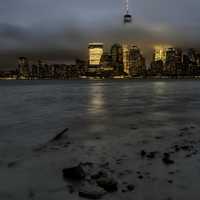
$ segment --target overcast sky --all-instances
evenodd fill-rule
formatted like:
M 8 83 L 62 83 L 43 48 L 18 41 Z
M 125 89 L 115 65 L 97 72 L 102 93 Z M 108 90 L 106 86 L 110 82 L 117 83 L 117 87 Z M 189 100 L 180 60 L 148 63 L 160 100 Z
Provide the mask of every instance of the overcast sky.
M 49 60 L 53 62 L 71 62 L 76 58 L 87 59 L 87 43 L 93 41 L 104 42 L 107 50 L 112 43 L 117 42 L 129 41 L 139 46 L 149 60 L 150 59 L 153 47 L 158 44 L 175 46 L 188 48 L 193 47 L 200 48 L 200 0 L 129 0 L 130 7 L 130 11 L 133 16 L 133 23 L 128 27 L 124 27 L 123 23 L 124 3 L 125 0 L 34 0 L 0 0 L 0 68 L 6 68 L 15 67 L 16 60 L 18 56 L 25 56 L 31 59 L 40 59 Z

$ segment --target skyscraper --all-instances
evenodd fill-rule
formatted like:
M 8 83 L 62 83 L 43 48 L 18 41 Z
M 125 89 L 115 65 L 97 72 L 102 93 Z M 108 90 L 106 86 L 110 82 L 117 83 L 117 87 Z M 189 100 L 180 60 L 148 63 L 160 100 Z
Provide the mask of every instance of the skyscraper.
M 88 46 L 89 52 L 89 65 L 99 65 L 101 60 L 101 58 L 103 54 L 103 43 L 89 43 L 89 48 Z
M 30 75 L 29 68 L 29 63 L 27 58 L 25 57 L 21 57 L 18 59 L 18 63 L 19 77 L 21 79 L 28 79 Z
M 123 50 L 121 45 L 119 44 L 113 44 L 111 48 L 111 52 L 112 62 L 117 63 L 121 63 L 122 65 L 123 61 Z
M 129 72 L 131 76 L 139 76 L 144 75 L 145 69 L 146 69 L 145 64 L 145 60 L 142 54 L 141 53 L 140 49 L 136 46 L 132 46 L 129 51 Z
M 123 59 L 124 71 L 128 76 L 130 73 L 130 65 L 129 58 L 130 48 L 128 44 L 123 44 Z
M 116 74 L 122 74 L 124 69 L 123 66 L 123 49 L 121 45 L 119 44 L 113 44 L 111 48 L 111 55 L 112 61 L 112 65 Z
M 182 65 L 182 50 L 178 48 L 168 48 L 166 52 L 166 56 L 165 71 L 166 71 L 170 74 L 173 75 L 177 75 L 181 69 Z

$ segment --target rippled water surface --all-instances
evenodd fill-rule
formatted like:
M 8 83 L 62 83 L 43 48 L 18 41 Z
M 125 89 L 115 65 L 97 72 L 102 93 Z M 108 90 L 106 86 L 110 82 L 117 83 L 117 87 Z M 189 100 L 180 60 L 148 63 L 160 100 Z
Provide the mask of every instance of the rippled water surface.
M 0 136 L 1 142 L 14 143 L 30 144 L 44 140 L 48 134 L 52 134 L 61 129 L 68 127 L 76 131 L 77 129 L 89 132 L 96 131 L 105 131 L 110 128 L 122 128 L 127 126 L 131 123 L 136 123 L 140 126 L 155 126 L 158 124 L 179 124 L 184 123 L 184 120 L 193 120 L 198 121 L 198 112 L 200 108 L 200 83 L 197 81 L 165 81 L 160 80 L 156 81 L 0 81 Z M 189 119 L 184 119 L 187 114 Z

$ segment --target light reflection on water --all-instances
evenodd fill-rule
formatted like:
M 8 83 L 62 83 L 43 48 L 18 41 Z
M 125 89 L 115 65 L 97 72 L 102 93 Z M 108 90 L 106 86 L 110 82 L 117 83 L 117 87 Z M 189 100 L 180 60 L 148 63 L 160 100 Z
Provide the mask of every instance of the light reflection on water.
M 106 112 L 105 102 L 104 89 L 105 87 L 103 85 L 99 84 L 94 84 L 90 85 L 88 92 L 89 92 L 89 100 L 88 104 L 89 102 L 88 110 L 89 114 L 91 114 L 96 115 L 101 114 Z
M 199 124 L 200 94 L 200 84 L 196 81 L 173 81 L 160 80 L 156 81 L 103 81 L 99 82 L 95 81 L 55 81 L 44 82 L 40 81 L 16 82 L 3 82 L 0 86 L 0 131 L 1 129 L 0 137 L 1 141 L 6 140 L 13 141 L 17 143 L 30 145 L 33 141 L 40 142 L 42 138 L 45 141 L 49 134 L 53 134 L 68 126 L 74 132 L 85 131 L 86 133 L 98 131 L 106 134 L 108 130 L 112 130 L 113 134 L 118 134 L 119 130 L 125 133 L 129 130 L 130 124 L 137 126 L 149 128 L 151 124 L 165 123 L 168 124 L 176 124 L 185 123 L 188 119 L 189 121 L 196 120 Z
M 166 92 L 167 86 L 166 82 L 154 82 L 153 85 L 153 90 L 155 95 L 164 95 Z

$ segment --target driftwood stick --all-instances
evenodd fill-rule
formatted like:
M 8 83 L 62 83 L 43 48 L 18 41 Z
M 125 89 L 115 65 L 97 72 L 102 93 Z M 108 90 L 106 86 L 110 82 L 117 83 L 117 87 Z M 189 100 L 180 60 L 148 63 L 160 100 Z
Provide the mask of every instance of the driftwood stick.
M 66 128 L 64 130 L 59 133 L 48 142 L 52 142 L 57 141 L 60 139 L 61 139 L 61 138 L 65 132 L 66 132 L 70 129 Z
M 50 144 L 56 141 L 60 140 L 64 133 L 68 131 L 70 129 L 66 128 L 64 130 L 59 133 L 50 140 L 45 144 L 39 147 L 34 149 L 36 151 L 40 151 L 45 148 Z

